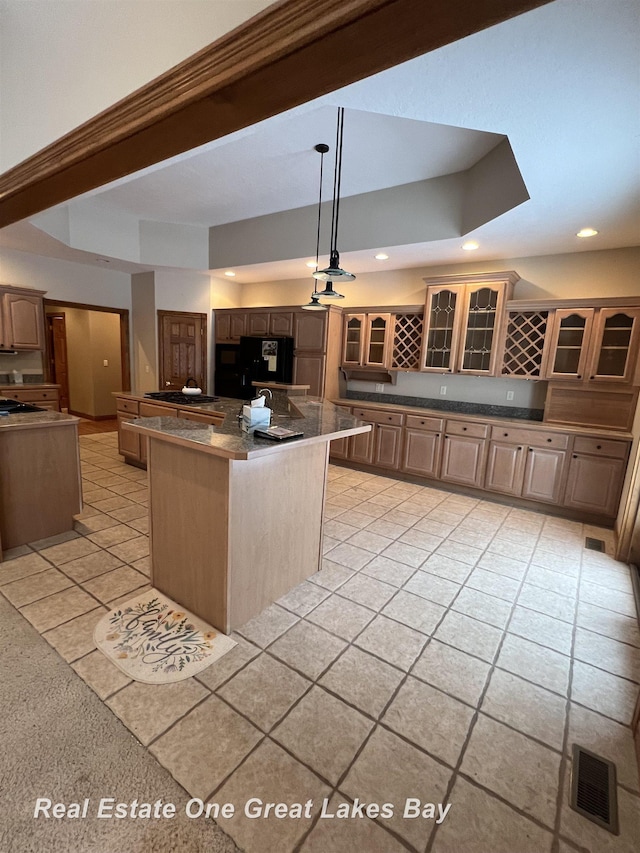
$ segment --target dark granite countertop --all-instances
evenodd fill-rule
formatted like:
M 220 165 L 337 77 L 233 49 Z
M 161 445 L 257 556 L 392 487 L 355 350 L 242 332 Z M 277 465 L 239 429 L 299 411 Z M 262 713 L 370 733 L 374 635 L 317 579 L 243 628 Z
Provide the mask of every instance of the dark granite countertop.
M 370 425 L 364 425 L 355 418 L 338 410 L 332 403 L 306 398 L 297 398 L 295 405 L 290 401 L 288 415 L 280 414 L 272 419 L 272 425 L 290 428 L 303 433 L 302 437 L 287 441 L 277 442 L 255 436 L 244 431 L 238 417 L 243 401 L 229 398 L 222 398 L 218 401 L 187 408 L 194 411 L 225 414 L 225 420 L 219 425 L 206 425 L 175 417 L 153 417 L 139 418 L 121 426 L 125 429 L 132 429 L 153 438 L 158 438 L 189 446 L 196 446 L 201 450 L 232 459 L 249 459 L 275 452 L 286 452 L 297 445 L 324 442 L 371 430 Z M 153 400 L 135 395 L 118 394 L 151 403 Z M 175 409 L 187 407 L 175 405 Z
M 544 410 L 458 401 L 397 395 L 385 393 L 381 394 L 367 392 L 347 391 L 347 399 L 363 402 L 380 403 L 415 408 L 422 408 L 437 412 L 486 416 L 492 418 L 496 417 L 539 422 L 543 420 Z

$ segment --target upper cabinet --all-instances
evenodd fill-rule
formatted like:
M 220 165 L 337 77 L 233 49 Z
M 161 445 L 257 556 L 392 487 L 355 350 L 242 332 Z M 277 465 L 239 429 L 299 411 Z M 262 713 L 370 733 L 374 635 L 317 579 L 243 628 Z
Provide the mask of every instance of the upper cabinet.
M 631 383 L 634 379 L 640 339 L 640 308 L 591 307 L 556 309 L 554 313 L 545 378 L 555 380 L 564 379 L 616 383 Z
M 546 376 L 550 379 L 568 379 L 581 380 L 585 377 L 594 312 L 593 307 L 584 309 L 568 309 L 556 310 L 554 317 L 550 340 L 550 356 Z
M 39 291 L 0 286 L 0 350 L 45 350 L 44 323 L 43 291 Z
M 215 339 L 217 343 L 238 343 L 241 336 L 246 335 L 247 317 L 247 313 L 241 310 L 217 310 L 215 313 Z
M 449 276 L 425 279 L 427 283 L 421 368 L 425 372 L 449 373 L 463 373 L 475 375 L 495 375 L 499 372 L 498 363 L 505 318 L 505 301 L 511 298 L 514 284 L 519 278 L 514 271 L 464 276 Z
M 392 317 L 391 313 L 359 313 L 355 314 L 347 313 L 344 317 L 344 330 L 342 366 L 346 368 L 370 367 L 379 368 L 388 368 L 391 355 L 393 330 Z

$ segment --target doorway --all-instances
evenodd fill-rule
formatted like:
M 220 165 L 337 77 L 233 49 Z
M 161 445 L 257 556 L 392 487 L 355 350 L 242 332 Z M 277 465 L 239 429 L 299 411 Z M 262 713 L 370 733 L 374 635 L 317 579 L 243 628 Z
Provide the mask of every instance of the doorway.
M 129 330 L 129 311 L 122 309 L 45 299 L 46 334 L 45 339 L 45 361 L 46 381 L 60 385 L 61 407 L 75 415 L 94 422 L 114 418 L 116 407 L 112 392 L 130 389 Z
M 68 362 L 65 317 L 64 313 L 46 314 L 48 381 L 60 386 L 59 396 L 61 409 L 69 409 L 69 401 Z
M 206 367 L 207 351 L 207 314 L 180 312 L 158 311 L 159 388 L 163 390 L 180 390 L 190 378 L 195 379 L 196 385 L 206 392 L 207 386 L 207 371 Z

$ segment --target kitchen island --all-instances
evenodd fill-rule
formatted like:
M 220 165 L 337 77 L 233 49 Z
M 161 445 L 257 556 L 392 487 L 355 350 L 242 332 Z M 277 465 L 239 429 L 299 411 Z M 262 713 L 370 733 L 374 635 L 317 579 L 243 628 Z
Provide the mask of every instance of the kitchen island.
M 53 411 L 45 410 L 0 416 L 0 560 L 2 551 L 74 529 L 74 515 L 81 511 L 81 481 L 77 424 L 79 418 Z
M 304 399 L 291 404 L 288 416 L 280 416 L 273 424 L 303 432 L 302 437 L 277 443 L 244 432 L 237 417 L 240 401 L 223 399 L 210 404 L 211 411 L 226 415 L 220 425 L 208 425 L 181 418 L 162 416 L 136 419 L 122 425 L 123 430 L 136 432 L 148 440 L 147 465 L 149 471 L 151 576 L 153 586 L 224 633 L 232 632 L 321 568 L 322 522 L 330 441 L 371 430 L 330 403 Z

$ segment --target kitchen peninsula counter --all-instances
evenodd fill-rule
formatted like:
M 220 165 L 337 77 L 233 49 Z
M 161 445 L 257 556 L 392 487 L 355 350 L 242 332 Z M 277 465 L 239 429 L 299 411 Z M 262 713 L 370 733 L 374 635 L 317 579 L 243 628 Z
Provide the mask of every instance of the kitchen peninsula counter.
M 74 525 L 74 515 L 81 511 L 81 485 L 77 417 L 53 411 L 14 414 L 0 417 L 0 560 L 1 551 L 71 530 Z
M 237 419 L 242 401 L 224 399 L 197 407 L 201 411 L 224 413 L 225 419 L 220 425 L 208 425 L 166 416 L 142 418 L 121 425 L 124 430 L 137 432 L 148 440 L 147 465 L 149 471 L 151 576 L 153 586 L 224 633 L 235 630 L 321 568 L 322 524 L 330 441 L 369 431 L 371 427 L 340 411 L 333 404 L 312 400 L 296 400 L 287 417 L 279 417 L 272 423 L 302 432 L 304 436 L 279 443 L 244 433 Z

